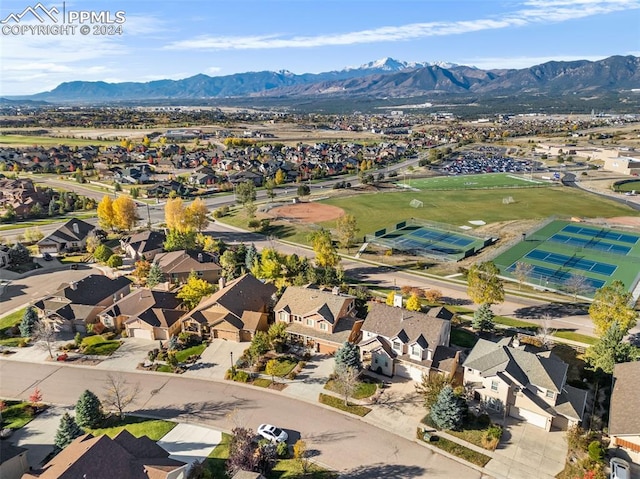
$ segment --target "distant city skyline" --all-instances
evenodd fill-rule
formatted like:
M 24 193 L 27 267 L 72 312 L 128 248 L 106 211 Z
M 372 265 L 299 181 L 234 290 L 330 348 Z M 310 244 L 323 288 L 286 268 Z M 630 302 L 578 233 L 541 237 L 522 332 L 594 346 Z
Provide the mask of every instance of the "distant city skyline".
M 386 57 L 409 62 L 448 62 L 484 68 L 522 68 L 554 60 L 597 60 L 613 55 L 640 55 L 640 0 L 493 0 L 482 2 L 475 0 L 259 0 L 214 1 L 184 0 L 180 2 L 104 0 L 29 3 L 3 0 L 0 9 L 2 35 L 0 47 L 0 96 L 31 94 L 49 90 L 66 81 L 144 82 L 161 79 L 180 79 L 203 73 L 212 76 L 263 70 L 288 70 L 298 74 L 323 72 L 357 66 Z

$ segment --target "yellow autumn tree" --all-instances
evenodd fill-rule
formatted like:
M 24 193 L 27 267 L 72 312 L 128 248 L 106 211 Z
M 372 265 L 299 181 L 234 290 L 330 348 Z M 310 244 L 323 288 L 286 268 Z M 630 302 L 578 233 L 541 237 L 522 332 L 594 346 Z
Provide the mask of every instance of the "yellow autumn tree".
M 136 206 L 134 201 L 130 196 L 122 195 L 112 202 L 112 206 L 115 222 L 114 226 L 123 231 L 129 231 L 134 227 L 136 220 Z
M 168 198 L 168 199 L 165 205 L 165 222 L 168 229 L 177 231 L 183 233 L 189 229 L 187 221 L 185 208 L 181 198 Z
M 197 198 L 185 209 L 185 213 L 187 225 L 199 232 L 206 228 L 209 222 L 207 218 L 208 212 L 207 206 L 201 198 Z
M 112 229 L 116 226 L 116 221 L 113 208 L 113 202 L 110 196 L 105 195 L 99 203 L 97 207 L 97 211 L 98 221 L 100 228 L 107 230 Z

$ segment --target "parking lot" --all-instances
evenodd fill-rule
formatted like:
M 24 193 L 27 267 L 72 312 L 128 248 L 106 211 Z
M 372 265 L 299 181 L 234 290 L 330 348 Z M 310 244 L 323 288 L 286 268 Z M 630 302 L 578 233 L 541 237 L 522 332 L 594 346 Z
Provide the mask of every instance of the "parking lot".
M 450 158 L 447 162 L 441 169 L 442 172 L 455 175 L 475 174 L 484 173 L 507 173 L 530 172 L 534 166 L 534 162 L 527 160 L 519 160 L 506 156 L 503 149 L 494 147 L 481 147 L 475 150 L 461 152 Z

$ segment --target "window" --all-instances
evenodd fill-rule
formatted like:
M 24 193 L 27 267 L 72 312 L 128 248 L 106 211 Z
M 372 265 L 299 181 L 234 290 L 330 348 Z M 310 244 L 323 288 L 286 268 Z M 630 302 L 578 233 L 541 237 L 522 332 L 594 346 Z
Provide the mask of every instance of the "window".
M 325 322 L 321 322 L 320 325 L 320 329 L 324 331 L 326 331 L 328 328 L 326 323 Z
M 487 406 L 488 408 L 496 411 L 500 411 L 502 409 L 502 405 L 500 400 L 495 398 L 488 398 L 487 401 Z
M 495 381 L 495 380 L 491 382 L 491 390 L 494 391 L 498 391 L 498 381 Z
M 287 312 L 283 311 L 282 310 L 279 314 L 279 316 L 280 320 L 285 322 L 289 322 L 289 315 Z
M 398 341 L 394 341 L 393 344 L 393 349 L 400 352 L 402 351 L 402 344 Z
M 313 319 L 308 318 L 306 321 L 306 325 L 309 326 L 314 326 L 314 322 Z
M 553 398 L 555 397 L 555 393 L 553 391 L 549 390 L 547 390 L 546 393 L 546 397 L 549 398 Z
M 421 357 L 422 353 L 422 352 L 421 348 L 417 345 L 413 345 L 411 348 L 411 355 Z

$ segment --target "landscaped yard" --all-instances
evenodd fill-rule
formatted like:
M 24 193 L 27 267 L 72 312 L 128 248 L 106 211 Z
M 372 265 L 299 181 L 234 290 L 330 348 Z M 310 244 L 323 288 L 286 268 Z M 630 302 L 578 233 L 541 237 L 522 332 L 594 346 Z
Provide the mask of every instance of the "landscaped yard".
M 134 416 L 126 416 L 121 420 L 117 418 L 113 418 L 113 424 L 108 427 L 86 430 L 96 436 L 102 434 L 106 434 L 110 437 L 114 437 L 120 432 L 125 429 L 135 436 L 140 437 L 144 435 L 155 441 L 159 440 L 176 426 L 176 423 L 168 421 L 151 419 Z
M 431 442 L 429 444 L 481 467 L 484 467 L 489 461 L 491 457 L 477 452 L 462 445 L 439 436 L 437 441 Z M 421 439 L 422 439 L 422 433 L 418 432 Z
M 82 343 L 82 353 L 89 355 L 94 355 L 109 356 L 121 346 L 121 342 L 116 340 L 107 340 L 101 335 L 94 335 L 83 338 Z
M 21 309 L 13 312 L 0 318 L 0 336 L 6 335 L 9 329 L 16 325 L 20 323 L 25 312 L 26 308 Z
M 535 332 L 539 329 L 539 325 L 535 323 L 523 321 L 503 316 L 495 316 L 494 320 L 495 324 L 498 324 L 511 327 Z
M 11 401 L 4 401 L 6 407 L 1 413 L 2 421 L 0 425 L 0 429 L 8 428 L 11 429 L 18 429 L 22 427 L 32 420 L 34 416 L 33 408 L 29 402 Z
M 345 405 L 344 400 L 340 398 L 333 396 L 320 393 L 319 398 L 319 402 L 321 403 L 349 413 L 357 415 L 362 417 L 368 414 L 372 410 L 369 408 L 364 406 L 356 405 Z
M 578 342 L 591 345 L 595 344 L 598 338 L 591 336 L 589 336 L 571 331 L 560 330 L 553 333 L 553 336 L 560 338 Z
M 277 365 L 274 371 L 273 375 L 279 377 L 284 377 L 290 373 L 294 369 L 298 362 L 297 360 L 286 356 L 276 357 Z
M 477 336 L 471 332 L 463 329 L 456 328 L 452 328 L 450 334 L 450 343 L 457 346 L 465 348 L 471 348 L 475 345 L 478 340 Z
M 258 387 L 268 388 L 272 383 L 273 382 L 269 379 L 263 378 L 255 378 L 257 379 L 253 380 L 251 384 Z
M 364 376 L 361 381 L 355 389 L 353 394 L 351 397 L 354 399 L 362 399 L 370 397 L 375 393 L 378 387 L 377 381 L 371 378 Z M 334 392 L 339 393 L 334 380 L 328 380 L 324 387 L 326 389 Z
M 178 362 L 182 363 L 187 361 L 188 358 L 195 355 L 200 356 L 207 346 L 205 342 L 201 344 L 177 351 L 175 356 Z

